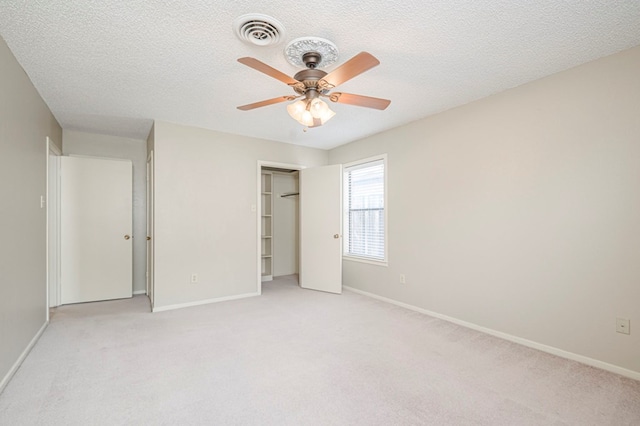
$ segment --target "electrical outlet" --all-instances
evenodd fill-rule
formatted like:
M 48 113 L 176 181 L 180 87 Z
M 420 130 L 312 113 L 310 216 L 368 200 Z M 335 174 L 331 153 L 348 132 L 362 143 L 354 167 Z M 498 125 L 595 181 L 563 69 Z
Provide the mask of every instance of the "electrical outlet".
M 400 274 L 400 280 L 399 278 L 400 284 L 406 284 L 406 278 L 404 274 Z
M 630 334 L 630 320 L 621 318 L 616 318 L 616 331 L 619 333 L 626 334 Z
M 198 283 L 198 274 L 196 273 L 192 273 L 191 276 L 191 283 Z

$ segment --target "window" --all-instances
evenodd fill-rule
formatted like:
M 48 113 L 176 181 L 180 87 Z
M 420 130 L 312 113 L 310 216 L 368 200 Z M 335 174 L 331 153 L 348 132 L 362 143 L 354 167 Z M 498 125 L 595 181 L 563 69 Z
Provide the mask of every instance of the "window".
M 380 156 L 345 165 L 344 172 L 344 225 L 345 229 L 344 242 L 344 257 L 379 262 L 386 262 L 386 252 L 385 181 L 386 156 Z

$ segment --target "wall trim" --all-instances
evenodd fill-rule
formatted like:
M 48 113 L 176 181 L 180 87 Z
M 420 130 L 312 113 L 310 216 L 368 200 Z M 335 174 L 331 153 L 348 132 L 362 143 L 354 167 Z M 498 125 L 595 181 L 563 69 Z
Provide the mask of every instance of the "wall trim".
M 159 312 L 178 309 L 196 306 L 227 301 L 240 299 L 257 296 L 261 294 L 257 292 L 251 292 L 253 293 L 239 294 L 241 295 L 228 296 L 217 298 L 207 299 L 184 303 L 155 307 L 152 308 L 152 312 Z
M 415 306 L 351 287 L 347 286 L 342 286 L 346 290 L 398 306 L 443 320 L 471 329 L 535 349 L 567 359 L 571 360 L 640 381 L 640 372 L 627 369 L 595 359 L 529 340 L 485 327 Z
M 134 295 L 146 295 L 147 293 L 147 291 L 145 290 L 136 290 L 131 293 Z
M 47 320 L 38 331 L 18 358 L 11 368 L 7 373 L 0 383 L 0 394 L 1 394 L 28 355 L 39 339 L 50 322 Z

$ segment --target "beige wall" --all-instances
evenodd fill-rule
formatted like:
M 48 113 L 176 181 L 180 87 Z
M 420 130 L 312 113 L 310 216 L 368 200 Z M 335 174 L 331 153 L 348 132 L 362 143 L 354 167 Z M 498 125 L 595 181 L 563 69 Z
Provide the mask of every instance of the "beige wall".
M 0 37 L 0 229 L 0 391 L 20 357 L 46 320 L 46 209 L 40 207 L 40 197 L 46 195 L 46 137 L 49 136 L 60 148 L 62 140 L 61 128 L 4 41 Z
M 133 291 L 137 293 L 146 292 L 146 175 L 147 141 L 120 137 L 65 130 L 63 131 L 64 155 L 78 155 L 131 160 L 133 167 L 133 248 Z
M 382 153 L 388 153 L 388 228 L 389 267 L 344 261 L 344 284 L 454 318 L 640 373 L 640 51 L 638 47 L 428 118 L 331 150 L 329 163 L 343 163 Z M 616 317 L 631 319 L 631 336 L 615 332 Z M 398 284 L 400 273 L 406 274 L 407 285 Z
M 189 303 L 197 303 L 208 300 L 257 292 L 257 213 L 250 208 L 257 204 L 258 182 L 257 169 L 259 160 L 310 166 L 326 165 L 328 157 L 328 151 L 234 135 L 157 121 L 154 127 L 155 192 L 154 197 L 155 309 Z M 189 283 L 192 272 L 199 274 L 199 283 Z

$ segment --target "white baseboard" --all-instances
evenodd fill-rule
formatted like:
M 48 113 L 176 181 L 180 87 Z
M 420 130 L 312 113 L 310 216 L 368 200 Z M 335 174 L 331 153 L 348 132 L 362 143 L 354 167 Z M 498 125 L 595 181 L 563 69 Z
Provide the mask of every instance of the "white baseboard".
M 431 311 L 371 293 L 348 286 L 343 286 L 343 288 L 353 292 L 424 314 L 450 322 L 478 331 L 535 349 L 604 370 L 608 371 L 633 379 L 640 381 L 640 372 L 630 370 L 595 359 L 536 342 L 491 329 Z
M 146 295 L 146 290 L 137 290 L 132 292 L 133 295 Z
M 221 302 L 251 297 L 258 296 L 261 294 L 257 292 L 249 293 L 237 295 L 196 301 L 179 304 L 170 305 L 155 307 L 152 308 L 152 312 L 158 312 L 171 310 L 202 305 Z
M 45 322 L 36 334 L 32 339 L 19 357 L 0 383 L 0 394 L 3 391 L 20 366 L 26 358 L 31 350 L 35 345 L 49 323 L 49 321 L 45 321 Z

